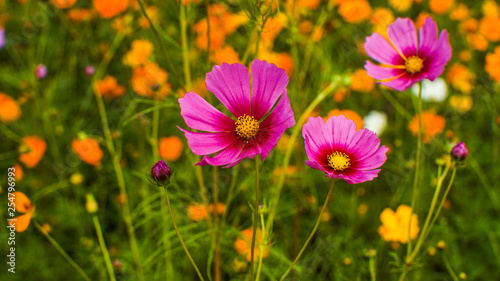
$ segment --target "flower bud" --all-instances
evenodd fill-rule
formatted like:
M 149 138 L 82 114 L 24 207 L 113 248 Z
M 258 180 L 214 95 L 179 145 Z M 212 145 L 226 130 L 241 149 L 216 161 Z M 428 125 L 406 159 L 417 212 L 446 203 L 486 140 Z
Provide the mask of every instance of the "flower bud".
M 458 142 L 452 149 L 450 153 L 451 157 L 455 160 L 457 161 L 461 161 L 465 160 L 468 154 L 468 150 L 466 146 L 463 142 Z
M 87 65 L 85 69 L 85 74 L 88 76 L 93 76 L 91 75 L 95 74 L 96 70 L 94 66 L 90 65 Z
M 86 205 L 85 205 L 87 212 L 92 214 L 96 212 L 97 212 L 98 208 L 97 202 L 95 200 L 94 196 L 91 194 L 86 194 Z
M 43 64 L 38 64 L 36 67 L 35 73 L 37 78 L 38 79 L 40 80 L 45 78 L 47 76 L 48 72 L 48 71 L 47 67 Z
M 160 160 L 155 164 L 151 170 L 151 176 L 153 180 L 159 184 L 163 184 L 167 183 L 168 184 L 172 175 L 172 173 L 171 168 L 163 161 L 165 160 Z

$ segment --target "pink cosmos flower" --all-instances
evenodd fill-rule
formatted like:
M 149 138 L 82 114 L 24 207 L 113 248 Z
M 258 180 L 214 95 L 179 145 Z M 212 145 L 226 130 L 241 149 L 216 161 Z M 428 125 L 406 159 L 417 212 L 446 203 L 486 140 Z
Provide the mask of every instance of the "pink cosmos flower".
M 302 133 L 305 140 L 305 149 L 309 160 L 305 162 L 308 166 L 325 172 L 327 177 L 344 179 L 347 183 L 352 184 L 368 181 L 378 176 L 379 168 L 386 160 L 386 153 L 388 149 L 384 146 L 380 147 L 380 141 L 376 134 L 367 129 L 361 129 L 356 132 L 356 126 L 354 122 L 343 115 L 338 117 L 333 116 L 326 122 L 320 117 L 310 117 L 307 123 L 304 125 Z
M 205 81 L 208 90 L 212 92 L 233 115 L 234 119 L 227 116 L 215 108 L 197 94 L 193 92 L 186 93 L 184 97 L 179 99 L 181 114 L 187 125 L 193 129 L 206 132 L 193 132 L 179 128 L 184 132 L 190 147 L 194 154 L 206 156 L 196 165 L 209 165 L 231 167 L 238 164 L 243 158 L 253 158 L 260 153 L 263 162 L 286 129 L 295 125 L 294 115 L 292 111 L 286 89 L 289 79 L 284 70 L 279 68 L 272 64 L 255 59 L 252 63 L 251 69 L 252 79 L 252 89 L 250 89 L 250 74 L 244 65 L 237 63 L 231 65 L 224 63 L 220 66 L 214 66 L 211 72 L 207 73 Z M 220 152 L 212 158 L 208 155 Z
M 364 46 L 366 53 L 373 59 L 379 62 L 382 65 L 378 65 L 366 60 L 365 68 L 370 76 L 376 79 L 381 80 L 380 84 L 402 91 L 410 87 L 415 83 L 427 78 L 432 81 L 442 73 L 446 64 L 450 60 L 452 51 L 448 38 L 448 34 L 446 30 L 442 30 L 438 39 L 437 34 L 437 25 L 429 16 L 425 21 L 424 25 L 419 29 L 418 40 L 415 25 L 409 18 L 398 18 L 395 22 L 388 26 L 388 31 L 389 43 L 381 34 L 375 33 L 366 38 Z

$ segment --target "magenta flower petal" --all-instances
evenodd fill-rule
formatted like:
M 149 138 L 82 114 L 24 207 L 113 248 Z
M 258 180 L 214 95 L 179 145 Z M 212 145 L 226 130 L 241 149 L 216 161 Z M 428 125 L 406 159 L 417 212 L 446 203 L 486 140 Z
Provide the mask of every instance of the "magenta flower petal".
M 440 34 L 439 38 L 437 38 L 437 24 L 429 17 L 425 21 L 423 26 L 419 29 L 418 38 L 414 23 L 408 18 L 399 18 L 388 27 L 388 36 L 392 45 L 379 34 L 375 33 L 366 38 L 365 49 L 368 55 L 373 59 L 383 64 L 381 67 L 367 61 L 365 68 L 370 76 L 378 80 L 380 84 L 387 86 L 400 91 L 404 91 L 415 83 L 425 79 L 433 80 L 443 73 L 444 67 L 451 58 L 451 48 L 448 37 L 448 33 L 444 29 Z
M 391 45 L 383 36 L 377 33 L 373 33 L 372 35 L 367 37 L 364 44 L 364 48 L 366 52 L 370 57 L 379 62 L 383 64 L 392 65 L 397 65 L 404 64 L 404 60 Z
M 245 114 L 250 114 L 250 78 L 248 70 L 242 64 L 230 64 L 224 63 L 220 66 L 214 66 L 211 72 L 207 73 L 205 82 L 208 90 L 212 92 L 235 117 L 239 117 Z
M 387 30 L 388 36 L 392 43 L 400 53 L 406 57 L 413 56 L 417 54 L 417 35 L 415 27 L 413 23 L 410 19 L 406 18 L 397 18 L 393 24 L 389 25 Z
M 425 21 L 423 26 L 419 29 L 419 56 L 425 57 L 426 56 L 430 54 L 437 40 L 437 27 L 436 23 L 431 19 L 433 18 L 428 17 Z
M 232 144 L 213 157 L 206 156 L 199 162 L 195 165 L 207 165 L 220 166 L 229 164 L 235 162 L 241 152 L 243 148 L 244 144 L 243 140 L 235 140 Z
M 386 160 L 386 156 L 387 148 L 384 146 L 380 147 L 380 141 L 376 134 L 366 129 L 362 129 L 356 132 L 356 125 L 352 120 L 346 119 L 343 115 L 338 117 L 333 116 L 325 123 L 321 117 L 314 118 L 310 118 L 303 128 L 303 134 L 305 141 L 305 148 L 308 159 L 305 164 L 311 167 L 325 172 L 327 177 L 344 179 L 349 184 L 359 183 L 370 180 L 378 176 L 379 168 Z
M 413 85 L 414 80 L 412 80 L 412 76 L 406 73 L 396 79 L 395 79 L 385 82 L 378 82 L 382 85 L 395 89 L 399 91 L 403 91 L 410 87 L 412 85 Z
M 195 155 L 206 155 L 210 154 L 215 153 L 227 147 L 232 144 L 235 140 L 232 132 L 206 133 L 193 132 L 177 127 L 184 132 L 187 139 L 189 146 Z
M 293 113 L 287 93 L 286 88 L 283 94 L 277 104 L 274 110 L 261 123 L 261 128 L 262 132 L 260 136 L 261 139 L 260 144 L 262 151 L 261 157 L 263 162 L 270 152 L 276 145 L 282 135 L 286 129 L 291 127 L 295 125 L 295 121 L 293 117 Z
M 405 70 L 401 69 L 391 68 L 379 66 L 375 64 L 370 61 L 366 61 L 365 68 L 367 71 L 368 75 L 378 80 L 385 80 L 389 79 L 394 78 L 400 75 L 405 74 Z
M 216 109 L 202 98 L 198 95 L 192 92 L 188 92 L 184 97 L 179 99 L 181 110 L 181 115 L 184 119 L 187 125 L 193 129 L 206 131 L 217 132 L 231 131 L 235 129 L 234 121 Z
M 294 125 L 295 121 L 286 90 L 288 79 L 284 70 L 264 61 L 254 60 L 252 64 L 253 93 L 251 96 L 249 72 L 242 64 L 234 64 L 230 65 L 225 63 L 220 66 L 214 66 L 212 71 L 206 75 L 207 88 L 212 91 L 236 118 L 236 120 L 231 119 L 217 110 L 195 93 L 187 93 L 184 98 L 179 99 L 181 114 L 189 127 L 206 132 L 193 132 L 182 129 L 188 141 L 188 145 L 196 155 L 206 155 L 197 165 L 209 165 L 229 167 L 236 165 L 244 158 L 252 158 L 260 154 L 263 161 L 268 155 L 286 129 Z M 214 157 L 208 155 L 219 152 Z M 249 102 L 252 95 L 252 104 Z M 273 111 L 269 112 L 275 104 Z M 266 115 L 265 119 L 261 120 Z
M 278 99 L 282 94 L 288 85 L 289 79 L 284 69 L 280 69 L 276 65 L 265 62 L 267 61 L 254 60 L 251 67 L 252 81 L 252 116 L 259 120 L 265 116 L 274 105 Z

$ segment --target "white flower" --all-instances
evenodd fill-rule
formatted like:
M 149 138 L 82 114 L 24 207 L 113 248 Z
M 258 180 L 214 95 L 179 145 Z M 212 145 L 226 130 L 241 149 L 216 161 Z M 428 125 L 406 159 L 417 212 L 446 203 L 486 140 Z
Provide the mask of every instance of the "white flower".
M 421 95 L 422 99 L 426 101 L 430 101 L 441 102 L 446 98 L 447 94 L 447 84 L 443 78 L 437 78 L 433 81 L 431 81 L 426 79 L 422 81 L 422 91 Z M 418 95 L 419 85 L 416 83 L 412 86 L 411 90 L 417 97 Z
M 374 132 L 378 135 L 379 135 L 386 129 L 387 125 L 387 116 L 384 112 L 378 111 L 370 111 L 368 115 L 364 117 L 363 122 L 364 120 L 364 127 Z

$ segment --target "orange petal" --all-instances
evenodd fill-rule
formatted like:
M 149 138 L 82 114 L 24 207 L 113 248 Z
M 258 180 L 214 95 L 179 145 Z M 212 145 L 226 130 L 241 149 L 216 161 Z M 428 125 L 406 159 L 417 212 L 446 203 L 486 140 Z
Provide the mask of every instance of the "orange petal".
M 16 191 L 12 193 L 15 197 L 14 196 L 15 210 L 18 212 L 25 213 L 30 210 L 31 210 L 32 206 L 30 201 L 24 193 L 17 191 Z
M 14 218 L 18 220 L 15 223 L 15 230 L 18 232 L 22 232 L 26 230 L 30 223 L 31 217 L 32 217 L 31 213 L 26 213 L 26 214 Z

